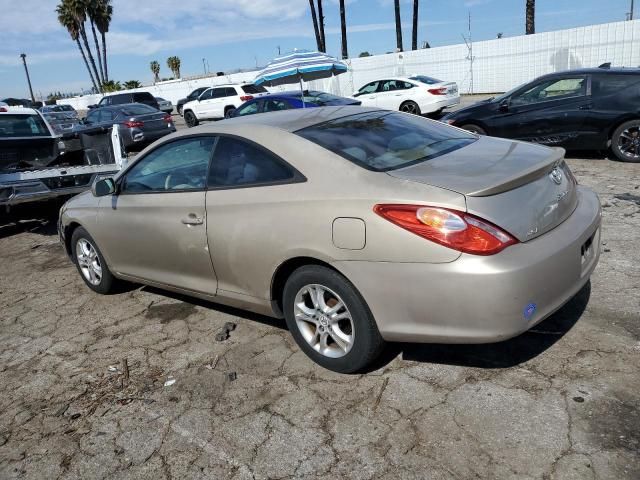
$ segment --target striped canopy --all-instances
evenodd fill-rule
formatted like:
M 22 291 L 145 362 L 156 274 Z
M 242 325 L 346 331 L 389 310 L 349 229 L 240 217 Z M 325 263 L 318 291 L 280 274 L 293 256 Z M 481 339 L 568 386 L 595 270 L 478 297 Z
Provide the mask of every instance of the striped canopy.
M 347 72 L 347 66 L 333 57 L 321 52 L 301 51 L 297 51 L 284 56 L 275 58 L 261 71 L 253 82 L 258 85 L 274 86 L 299 82 L 316 80 L 326 78 L 343 73 Z

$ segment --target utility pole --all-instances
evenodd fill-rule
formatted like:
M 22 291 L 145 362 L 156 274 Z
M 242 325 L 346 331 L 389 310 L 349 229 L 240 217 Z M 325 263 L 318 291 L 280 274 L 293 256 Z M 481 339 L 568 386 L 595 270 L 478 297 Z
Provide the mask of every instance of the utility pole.
M 206 63 L 206 62 L 205 58 L 202 58 L 203 68 L 205 76 L 207 74 Z
M 633 20 L 634 16 L 634 0 L 631 0 L 630 9 L 630 10 L 627 14 L 627 20 Z
M 32 102 L 35 103 L 35 98 L 33 92 L 26 60 L 26 54 L 22 53 L 20 56 L 22 59 L 24 66 L 27 79 L 30 93 Z
M 466 58 L 469 62 L 470 68 L 469 72 L 470 78 L 470 82 L 469 93 L 472 94 L 474 93 L 474 82 L 473 61 L 474 63 L 473 47 L 471 31 L 471 14 L 469 11 L 468 20 L 468 35 L 466 38 L 463 34 L 462 36 L 468 49 L 468 54 Z

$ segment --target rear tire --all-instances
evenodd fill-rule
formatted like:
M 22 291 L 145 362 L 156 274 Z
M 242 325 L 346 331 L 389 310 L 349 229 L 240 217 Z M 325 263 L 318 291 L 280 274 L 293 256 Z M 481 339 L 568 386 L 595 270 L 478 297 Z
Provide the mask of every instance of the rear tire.
M 416 102 L 410 101 L 404 101 L 400 106 L 399 111 L 412 114 L 418 115 L 422 114 L 420 108 Z
M 81 277 L 87 286 L 96 293 L 105 294 L 112 293 L 119 282 L 111 273 L 103 256 L 93 239 L 83 227 L 78 227 L 73 232 L 71 239 L 72 258 L 79 272 Z
M 193 112 L 189 110 L 188 110 L 184 112 L 184 117 L 186 125 L 190 128 L 197 126 L 199 122 L 197 118 Z
M 234 107 L 226 107 L 225 110 L 224 118 L 226 119 L 231 118 L 234 114 L 236 110 L 236 108 Z
M 487 132 L 483 128 L 478 126 L 474 124 L 466 124 L 459 127 L 465 130 L 469 131 L 478 135 L 487 135 Z
M 354 286 L 343 276 L 337 272 L 326 267 L 315 265 L 308 265 L 295 270 L 288 279 L 285 285 L 283 297 L 283 308 L 286 321 L 293 338 L 307 356 L 323 367 L 339 373 L 355 373 L 370 365 L 382 353 L 385 343 L 380 334 L 372 314 L 363 298 Z
M 640 120 L 631 120 L 620 125 L 614 132 L 611 139 L 611 149 L 617 159 L 624 162 L 636 163 L 640 163 Z

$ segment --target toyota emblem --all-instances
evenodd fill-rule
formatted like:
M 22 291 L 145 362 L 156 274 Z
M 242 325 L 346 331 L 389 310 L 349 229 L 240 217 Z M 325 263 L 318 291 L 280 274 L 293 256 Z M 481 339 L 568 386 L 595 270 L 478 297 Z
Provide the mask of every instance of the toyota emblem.
M 563 177 L 561 169 L 557 167 L 555 167 L 549 175 L 552 181 L 558 185 L 560 185 L 562 182 Z

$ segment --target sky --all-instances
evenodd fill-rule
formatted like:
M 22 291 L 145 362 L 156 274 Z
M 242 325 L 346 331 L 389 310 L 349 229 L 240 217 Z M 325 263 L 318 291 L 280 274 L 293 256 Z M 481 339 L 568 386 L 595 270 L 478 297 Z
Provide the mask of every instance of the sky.
M 180 56 L 182 77 L 204 73 L 203 57 L 212 72 L 262 66 L 279 54 L 298 49 L 316 49 L 308 0 L 113 0 L 114 15 L 107 41 L 110 78 L 121 81 L 132 80 L 149 83 L 153 77 L 148 64 L 153 60 L 160 61 L 162 77 L 172 75 L 166 64 L 167 56 Z M 55 10 L 58 0 L 0 0 L 0 97 L 29 97 L 28 88 L 20 53 L 26 53 L 35 96 L 40 97 L 55 91 L 76 92 L 89 89 L 91 85 L 86 68 L 75 43 L 58 23 Z M 494 39 L 499 31 L 504 37 L 522 35 L 524 31 L 524 0 L 420 0 L 419 42 L 428 41 L 432 47 L 462 43 L 462 33 L 467 33 L 467 15 L 471 12 L 473 40 Z M 394 0 L 347 0 L 346 10 L 349 54 L 354 57 L 365 50 L 373 54 L 394 51 L 396 46 Z M 630 7 L 630 0 L 536 0 L 536 31 L 540 32 L 624 20 Z M 338 0 L 323 0 L 328 53 L 339 57 L 341 50 Z M 411 36 L 412 0 L 401 0 L 404 48 L 410 48 Z M 640 18 L 640 6 L 636 6 L 636 18 Z

